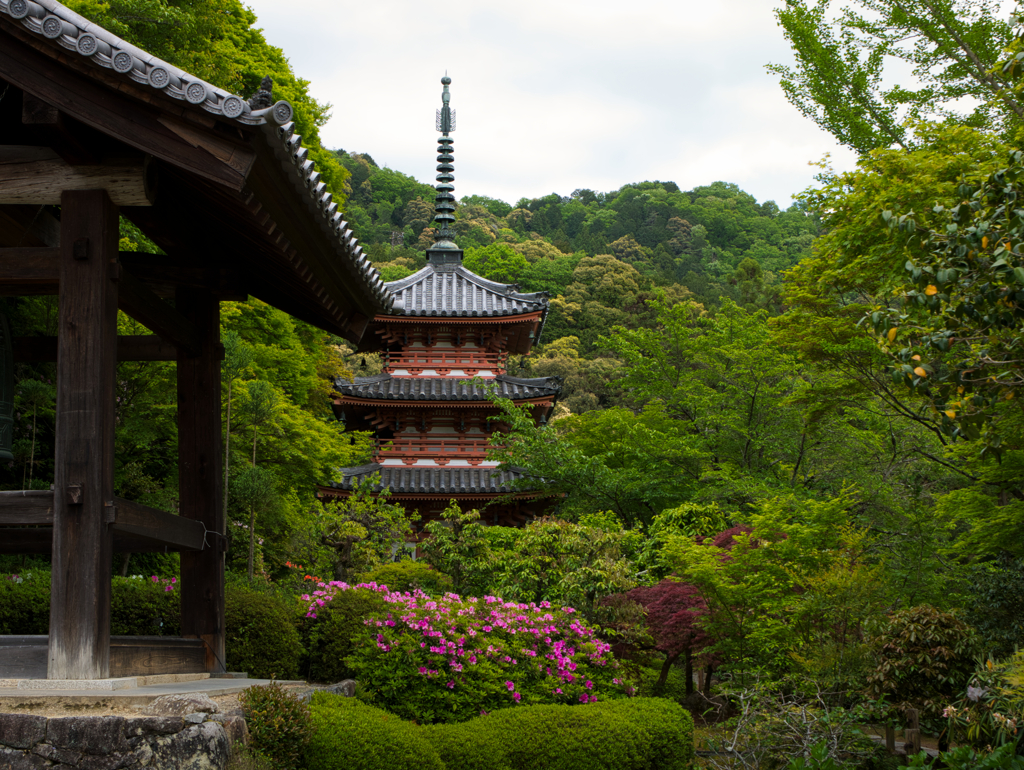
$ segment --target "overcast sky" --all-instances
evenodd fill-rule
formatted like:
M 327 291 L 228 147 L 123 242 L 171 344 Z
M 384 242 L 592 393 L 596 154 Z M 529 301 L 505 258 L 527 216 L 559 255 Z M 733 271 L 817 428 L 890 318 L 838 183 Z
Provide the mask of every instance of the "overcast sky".
M 765 63 L 789 63 L 792 55 L 771 11 L 782 0 L 518 0 L 511 2 L 353 0 L 249 0 L 268 41 L 283 48 L 297 75 L 310 81 L 314 97 L 333 104 L 333 117 L 321 133 L 325 146 L 369 153 L 377 162 L 433 185 L 437 133 L 433 129 L 445 71 L 452 77 L 452 104 L 457 114 L 455 179 L 456 195 L 483 194 L 509 201 L 584 188 L 607 191 L 641 180 L 675 181 L 683 190 L 721 180 L 735 183 L 761 201 L 772 199 L 785 208 L 794 194 L 812 184 L 815 170 L 807 164 L 830 152 L 836 169 L 853 168 L 854 156 L 789 104 Z

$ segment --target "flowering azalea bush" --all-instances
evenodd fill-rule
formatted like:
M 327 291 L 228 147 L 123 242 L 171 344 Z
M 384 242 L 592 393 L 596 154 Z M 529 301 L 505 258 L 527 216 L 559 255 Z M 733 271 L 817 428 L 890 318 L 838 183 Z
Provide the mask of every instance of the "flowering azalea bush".
M 365 635 L 347 662 L 359 681 L 361 698 L 398 715 L 421 723 L 460 722 L 490 711 L 519 704 L 583 704 L 627 695 L 627 688 L 609 649 L 570 607 L 555 608 L 545 601 L 538 604 L 507 602 L 494 596 L 464 598 L 450 592 L 437 600 L 420 591 L 398 593 L 374 582 L 350 586 L 342 582 L 322 583 L 311 595 L 305 595 L 311 618 L 343 591 L 374 592 L 384 599 L 384 609 L 364 620 Z

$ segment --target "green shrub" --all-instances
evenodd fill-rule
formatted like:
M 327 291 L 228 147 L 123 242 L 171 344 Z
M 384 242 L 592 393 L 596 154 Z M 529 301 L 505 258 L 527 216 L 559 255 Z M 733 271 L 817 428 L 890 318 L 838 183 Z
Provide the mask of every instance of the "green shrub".
M 458 770 L 517 770 L 506 763 L 504 737 L 499 730 L 482 729 L 478 724 L 478 719 L 458 724 L 443 724 L 427 725 L 422 728 L 424 734 L 448 768 L 458 768 Z
M 1024 756 L 1016 755 L 1013 744 L 1005 744 L 991 752 L 977 752 L 968 746 L 961 746 L 942 754 L 940 758 L 932 761 L 925 752 L 909 757 L 908 767 L 927 768 L 933 770 L 940 767 L 950 770 L 1024 770 Z
M 382 610 L 386 605 L 382 594 L 371 591 L 340 591 L 318 611 L 316 618 L 304 618 L 301 626 L 306 654 L 303 670 L 308 681 L 335 682 L 354 676 L 345 659 L 355 651 L 358 639 L 367 635 L 367 630 L 363 620 Z
M 937 719 L 943 710 L 967 685 L 974 671 L 974 656 L 976 637 L 974 630 L 958 617 L 927 605 L 921 605 L 894 613 L 880 630 L 875 640 L 879 648 L 876 668 L 868 677 L 867 696 L 873 699 L 885 697 L 897 711 L 904 712 L 909 709 L 920 709 L 922 719 Z
M 140 577 L 124 578 L 116 575 L 111 582 L 111 634 L 135 636 L 180 635 L 180 593 L 174 578 Z M 44 570 L 35 570 L 17 575 L 0 575 L 0 634 L 24 635 L 47 634 L 49 625 L 51 574 Z
M 693 728 L 688 713 L 678 705 L 663 699 L 634 699 L 592 703 L 584 706 L 548 705 L 507 708 L 458 724 L 441 724 L 422 727 L 355 700 L 318 692 L 313 696 L 312 709 L 315 732 L 306 755 L 307 770 L 402 770 L 406 768 L 473 770 L 689 770 L 693 756 Z
M 418 589 L 427 594 L 438 596 L 453 590 L 453 581 L 448 575 L 435 569 L 424 561 L 402 560 L 404 561 L 385 564 L 370 572 L 363 573 L 357 576 L 358 582 L 386 585 L 391 591 L 410 592 Z
M 607 701 L 590 704 L 589 708 L 601 710 L 632 722 L 646 730 L 651 735 L 651 767 L 660 770 L 689 770 L 694 754 L 694 729 L 690 712 L 677 703 L 665 698 L 633 698 L 626 700 Z
M 692 724 L 682 708 L 667 701 L 653 701 L 646 709 L 633 706 L 637 701 L 619 700 L 581 706 L 545 705 L 503 709 L 458 725 L 440 725 L 425 727 L 423 731 L 448 767 L 463 770 L 518 770 L 522 768 L 542 768 L 546 770 L 682 770 L 689 768 L 693 753 Z M 672 717 L 679 718 L 673 730 Z M 653 715 L 653 725 L 646 724 Z
M 239 584 L 229 584 L 227 588 L 225 621 L 227 668 L 234 671 L 245 671 L 256 678 L 296 679 L 299 674 L 299 665 L 303 652 L 299 633 L 296 627 L 296 611 L 288 601 L 272 593 L 261 592 Z
M 446 766 L 428 741 L 422 729 L 393 715 L 354 699 L 323 693 L 314 693 L 311 708 L 314 733 L 305 755 L 305 767 L 309 770 L 429 770 L 445 770 Z
M 43 635 L 48 634 L 51 584 L 49 572 L 44 570 L 33 570 L 22 574 L 8 575 L 0 575 L 0 635 Z
M 146 578 L 138 577 L 129 578 L 116 577 L 111 580 L 111 635 L 180 636 L 180 592 L 175 578 L 162 579 L 155 577 Z
M 295 696 L 285 691 L 280 685 L 274 683 L 266 686 L 252 686 L 241 693 L 239 701 L 244 712 L 250 736 L 250 748 L 271 760 L 276 770 L 298 770 L 302 756 L 310 740 L 313 730 L 310 709 Z

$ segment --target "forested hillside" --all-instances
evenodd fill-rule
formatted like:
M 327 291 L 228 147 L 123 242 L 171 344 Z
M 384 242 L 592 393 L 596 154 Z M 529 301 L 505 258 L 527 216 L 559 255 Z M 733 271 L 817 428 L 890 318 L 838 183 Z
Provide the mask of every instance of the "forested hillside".
M 708 305 L 716 305 L 722 296 L 750 306 L 778 309 L 781 272 L 810 254 L 810 247 L 819 230 L 817 218 L 798 204 L 782 212 L 772 200 L 760 204 L 732 183 L 720 182 L 684 192 L 673 182 L 637 182 L 611 192 L 577 189 L 567 196 L 553 195 L 509 203 L 480 195 L 464 195 L 456 212 L 459 244 L 466 252 L 466 265 L 488 278 L 518 283 L 526 291 L 548 291 L 553 298 L 563 294 L 568 302 L 556 308 L 554 329 L 581 326 L 571 305 L 591 302 L 600 291 L 587 274 L 588 266 L 614 272 L 625 284 L 627 297 L 617 303 L 601 303 L 622 311 L 658 288 L 689 295 Z M 356 232 L 370 245 L 370 254 L 392 280 L 422 264 L 422 252 L 431 242 L 429 227 L 433 214 L 433 189 L 397 171 L 379 167 L 368 154 L 338 152 L 342 162 L 351 173 L 348 215 Z M 615 257 L 614 263 L 585 261 L 604 255 Z M 587 287 L 570 291 L 575 283 Z

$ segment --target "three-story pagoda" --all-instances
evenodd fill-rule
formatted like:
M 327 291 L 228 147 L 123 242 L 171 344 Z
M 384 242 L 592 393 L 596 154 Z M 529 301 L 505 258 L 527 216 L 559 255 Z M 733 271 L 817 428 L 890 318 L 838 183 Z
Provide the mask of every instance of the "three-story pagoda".
M 453 148 L 454 112 L 450 107 L 449 79 L 446 75 L 436 129 L 440 131 L 435 206 L 435 244 L 426 252 L 427 266 L 406 278 L 385 285 L 396 297 L 391 312 L 373 317 L 367 339 L 378 339 L 385 366 L 382 375 L 336 380 L 335 411 L 349 429 L 374 430 L 377 444 L 371 464 L 342 469 L 342 480 L 320 487 L 321 497 L 344 497 L 351 493 L 355 483 L 379 474 L 377 489 L 389 488 L 391 500 L 419 512 L 424 521 L 436 517 L 454 498 L 463 509 L 487 507 L 483 520 L 493 524 L 520 525 L 541 512 L 550 501 L 512 487 L 517 472 L 497 469 L 498 463 L 486 457 L 494 424 L 488 420 L 499 412 L 488 397 L 492 392 L 519 405 L 529 405 L 535 420 L 545 422 L 553 409 L 561 388 L 561 378 L 518 378 L 505 374 L 509 354 L 527 355 L 540 336 L 548 308 L 547 293 L 521 293 L 515 285 L 492 282 L 472 272 L 462 264 L 463 253 L 454 242 Z

